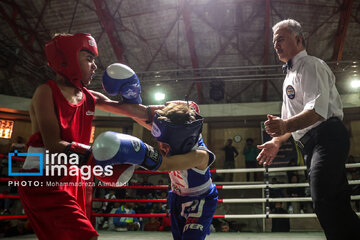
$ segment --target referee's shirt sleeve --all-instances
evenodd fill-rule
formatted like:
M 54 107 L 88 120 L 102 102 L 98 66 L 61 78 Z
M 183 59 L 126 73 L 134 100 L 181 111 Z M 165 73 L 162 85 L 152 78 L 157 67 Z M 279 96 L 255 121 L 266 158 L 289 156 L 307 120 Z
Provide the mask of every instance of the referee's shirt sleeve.
M 329 74 L 326 70 L 326 67 L 319 61 L 312 59 L 311 61 L 307 61 L 304 65 L 301 78 L 303 89 L 303 98 L 304 110 L 313 110 L 325 119 L 327 119 L 328 114 L 329 102 L 330 86 L 331 82 Z

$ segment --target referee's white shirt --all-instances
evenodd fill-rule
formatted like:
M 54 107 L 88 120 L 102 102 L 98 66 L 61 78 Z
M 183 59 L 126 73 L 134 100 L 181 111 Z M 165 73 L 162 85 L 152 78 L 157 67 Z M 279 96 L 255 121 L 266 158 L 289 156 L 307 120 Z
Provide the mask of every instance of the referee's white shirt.
M 283 85 L 282 119 L 287 119 L 302 112 L 304 110 L 310 110 L 315 109 L 315 112 L 324 118 L 324 119 L 308 127 L 292 133 L 295 140 L 299 140 L 307 132 L 312 128 L 315 127 L 327 119 L 334 116 L 343 119 L 343 108 L 339 93 L 338 92 L 335 85 L 335 77 L 332 71 L 324 61 L 313 56 L 309 56 L 305 50 L 303 50 L 296 55 L 292 60 L 293 65 L 291 70 L 288 70 Z

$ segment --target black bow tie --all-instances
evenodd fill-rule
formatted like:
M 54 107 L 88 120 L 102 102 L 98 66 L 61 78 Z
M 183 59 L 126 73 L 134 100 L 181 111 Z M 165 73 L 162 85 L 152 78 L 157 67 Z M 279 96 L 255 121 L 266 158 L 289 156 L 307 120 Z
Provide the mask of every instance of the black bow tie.
M 287 73 L 287 70 L 291 70 L 293 66 L 291 58 L 287 63 L 282 66 L 283 73 Z

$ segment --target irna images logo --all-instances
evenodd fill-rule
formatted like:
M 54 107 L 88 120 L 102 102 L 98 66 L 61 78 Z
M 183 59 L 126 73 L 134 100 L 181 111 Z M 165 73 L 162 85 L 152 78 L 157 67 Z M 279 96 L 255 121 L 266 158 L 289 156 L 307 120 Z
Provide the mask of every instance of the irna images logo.
M 9 153 L 8 158 L 8 175 L 11 176 L 43 176 L 43 153 L 18 153 L 18 151 L 16 149 L 13 153 Z M 15 157 L 28 157 L 26 156 L 37 157 L 38 157 L 40 162 L 40 165 L 39 172 L 13 172 L 12 169 L 12 158 Z
M 93 165 L 85 165 L 79 166 L 79 158 L 78 154 L 74 153 L 68 155 L 64 153 L 51 153 L 51 155 L 47 149 L 44 153 L 19 153 L 15 150 L 14 153 L 9 153 L 8 158 L 8 163 L 9 167 L 8 174 L 10 176 L 44 176 L 44 169 L 45 171 L 45 176 L 78 176 L 80 175 L 83 180 L 89 180 L 92 174 L 95 176 L 100 176 L 104 177 L 113 175 L 113 166 L 108 165 L 103 167 L 99 165 L 91 166 Z M 12 172 L 12 165 L 13 157 L 26 157 L 39 158 L 39 172 Z M 44 157 L 45 159 L 45 166 L 44 163 Z

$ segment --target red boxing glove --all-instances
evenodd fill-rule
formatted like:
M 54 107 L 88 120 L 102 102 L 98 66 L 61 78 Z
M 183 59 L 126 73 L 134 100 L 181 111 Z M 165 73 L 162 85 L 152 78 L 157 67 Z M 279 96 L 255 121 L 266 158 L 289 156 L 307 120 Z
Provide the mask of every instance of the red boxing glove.
M 74 153 L 78 155 L 79 159 L 79 165 L 77 166 L 82 166 L 88 164 L 89 159 L 93 158 L 92 157 L 92 151 L 90 146 L 83 144 L 75 142 L 71 142 L 73 143 L 68 144 L 65 149 L 65 153 L 69 156 L 69 155 Z
M 135 169 L 135 165 L 129 164 L 118 164 L 112 166 L 113 168 L 113 174 L 110 176 L 96 176 L 99 180 L 105 183 L 112 185 L 119 186 L 119 187 L 125 185 L 130 180 L 133 175 L 134 169 Z

